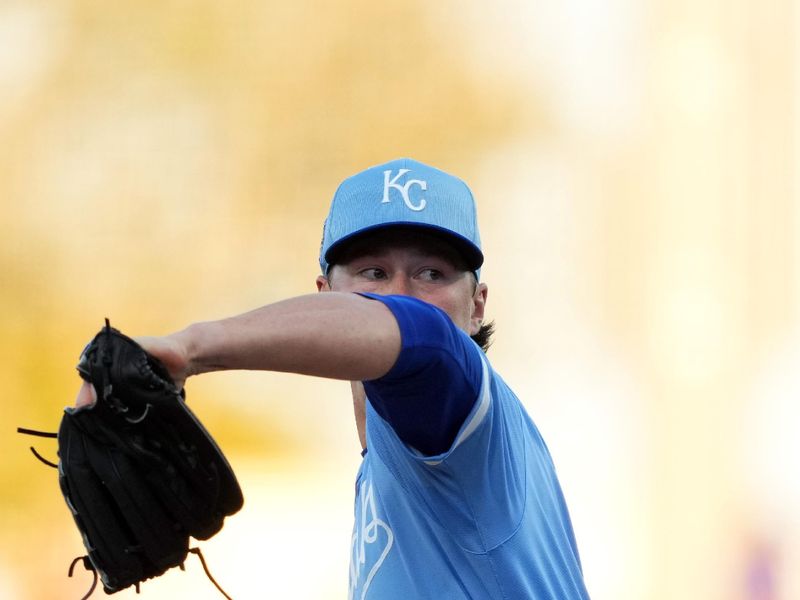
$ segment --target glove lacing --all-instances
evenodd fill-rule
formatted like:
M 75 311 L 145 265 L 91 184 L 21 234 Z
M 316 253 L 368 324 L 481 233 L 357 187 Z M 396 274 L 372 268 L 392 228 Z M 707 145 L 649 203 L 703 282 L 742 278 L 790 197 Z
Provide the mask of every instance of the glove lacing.
M 45 432 L 19 427 L 18 426 L 17 432 L 22 434 L 48 438 L 57 438 L 57 433 L 51 432 Z M 36 458 L 44 464 L 54 468 L 58 468 L 57 464 L 44 458 L 41 454 L 40 455 L 32 445 L 30 449 Z
M 93 594 L 98 582 L 98 574 L 96 570 L 89 560 L 88 556 L 79 556 L 74 559 L 70 565 L 68 572 L 68 576 L 72 578 L 75 565 L 82 560 L 85 569 L 93 573 L 93 582 L 89 590 L 80 600 L 86 600 Z M 139 592 L 137 584 L 137 594 Z
M 93 573 L 93 582 L 89 590 L 80 600 L 86 600 L 91 596 L 96 588 L 98 581 L 98 573 L 88 556 L 79 556 L 74 559 L 69 567 L 68 576 L 72 578 L 75 565 L 81 560 L 85 569 Z M 201 563 L 203 569 L 207 577 L 223 596 L 228 600 L 233 600 L 221 587 L 211 574 L 206 562 L 199 548 L 195 547 L 188 550 L 189 552 L 197 555 Z M 140 593 L 140 582 L 136 582 L 134 585 L 137 595 Z M 181 570 L 185 571 L 185 566 L 183 562 L 179 566 Z

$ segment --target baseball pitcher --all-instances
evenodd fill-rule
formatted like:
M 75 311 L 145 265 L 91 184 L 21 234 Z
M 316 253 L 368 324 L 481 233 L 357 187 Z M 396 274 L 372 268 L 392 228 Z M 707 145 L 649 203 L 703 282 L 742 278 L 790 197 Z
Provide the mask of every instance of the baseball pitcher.
M 356 478 L 355 519 L 350 546 L 349 598 L 361 600 L 421 599 L 440 600 L 584 600 L 588 598 L 569 514 L 548 449 L 532 419 L 485 355 L 494 328 L 483 321 L 488 289 L 480 275 L 483 256 L 472 193 L 463 180 L 414 160 L 400 159 L 367 169 L 343 181 L 336 191 L 323 230 L 317 293 L 284 300 L 229 319 L 197 323 L 166 337 L 136 338 L 165 367 L 179 390 L 187 378 L 216 370 L 243 369 L 281 371 L 350 381 L 363 459 Z M 77 407 L 93 405 L 97 390 L 85 382 L 78 395 Z

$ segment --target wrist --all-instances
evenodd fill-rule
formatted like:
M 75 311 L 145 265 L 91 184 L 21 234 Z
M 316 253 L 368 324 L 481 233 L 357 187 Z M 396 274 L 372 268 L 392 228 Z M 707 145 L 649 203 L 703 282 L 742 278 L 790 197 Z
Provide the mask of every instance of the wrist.
M 219 340 L 223 339 L 222 332 L 218 331 L 219 323 L 214 321 L 193 323 L 184 329 L 167 336 L 174 345 L 174 351 L 180 357 L 183 371 L 186 378 L 191 376 L 225 369 L 226 367 L 221 364 L 218 355 L 220 353 Z
M 197 334 L 195 325 L 190 325 L 184 329 L 166 336 L 174 354 L 181 373 L 180 374 L 184 379 L 204 372 L 198 367 L 197 353 L 198 343 L 196 339 Z

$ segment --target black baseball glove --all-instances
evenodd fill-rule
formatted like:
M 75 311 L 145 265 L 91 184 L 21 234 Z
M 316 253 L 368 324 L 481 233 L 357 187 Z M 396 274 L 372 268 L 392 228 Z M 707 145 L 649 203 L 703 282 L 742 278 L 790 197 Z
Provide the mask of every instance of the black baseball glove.
M 224 518 L 239 511 L 244 500 L 234 472 L 214 440 L 184 402 L 185 394 L 174 385 L 165 367 L 133 340 L 112 327 L 107 323 L 84 351 L 77 366 L 80 376 L 94 387 L 98 399 L 94 405 L 65 409 L 58 433 L 59 484 L 88 551 L 83 564 L 99 575 L 105 591 L 110 594 L 139 583 L 183 564 L 189 551 L 189 537 L 205 541 L 222 529 Z

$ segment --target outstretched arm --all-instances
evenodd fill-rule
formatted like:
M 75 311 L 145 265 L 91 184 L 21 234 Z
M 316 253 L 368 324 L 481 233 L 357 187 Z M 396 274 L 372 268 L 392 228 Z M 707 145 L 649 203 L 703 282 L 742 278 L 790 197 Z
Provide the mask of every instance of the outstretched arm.
M 401 343 L 400 332 L 395 318 L 384 305 L 354 294 L 332 292 L 297 297 L 271 304 L 241 315 L 221 320 L 197 323 L 168 336 L 136 338 L 142 346 L 166 365 L 177 385 L 182 386 L 188 376 L 219 370 L 264 370 L 288 372 L 353 381 L 375 379 L 387 373 L 399 355 Z M 93 401 L 90 389 L 83 385 L 76 402 L 79 406 Z

